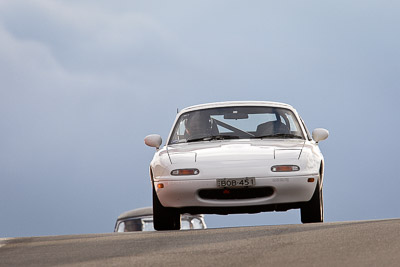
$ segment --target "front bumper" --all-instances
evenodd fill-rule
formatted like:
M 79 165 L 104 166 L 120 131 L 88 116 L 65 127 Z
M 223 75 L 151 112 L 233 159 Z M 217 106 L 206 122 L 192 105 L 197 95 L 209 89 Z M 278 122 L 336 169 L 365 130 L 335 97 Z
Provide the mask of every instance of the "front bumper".
M 315 175 L 294 176 L 282 177 L 264 177 L 256 178 L 256 187 L 269 187 L 273 189 L 273 193 L 265 197 L 261 197 L 240 199 L 207 199 L 203 198 L 199 195 L 199 191 L 205 189 L 217 189 L 216 183 L 216 179 L 175 179 L 155 179 L 154 184 L 159 200 L 164 207 L 169 207 L 183 209 L 194 209 L 203 207 L 216 208 L 224 208 L 231 210 L 230 208 L 240 207 L 241 212 L 247 212 L 245 207 L 258 206 L 267 206 L 285 204 L 306 202 L 310 200 L 314 192 L 319 177 L 316 173 Z M 313 182 L 309 182 L 309 178 L 314 178 Z M 161 183 L 163 188 L 158 188 Z

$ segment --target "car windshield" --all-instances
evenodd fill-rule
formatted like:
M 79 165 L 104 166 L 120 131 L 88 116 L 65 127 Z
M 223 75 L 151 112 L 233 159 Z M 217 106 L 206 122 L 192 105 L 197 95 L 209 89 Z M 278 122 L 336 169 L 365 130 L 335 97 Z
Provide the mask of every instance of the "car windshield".
M 176 123 L 168 144 L 172 144 L 192 142 L 231 139 L 264 139 L 273 138 L 296 139 L 304 139 L 299 123 L 293 112 L 285 108 L 256 106 L 242 106 L 238 107 L 226 107 L 205 109 L 188 112 L 181 115 Z

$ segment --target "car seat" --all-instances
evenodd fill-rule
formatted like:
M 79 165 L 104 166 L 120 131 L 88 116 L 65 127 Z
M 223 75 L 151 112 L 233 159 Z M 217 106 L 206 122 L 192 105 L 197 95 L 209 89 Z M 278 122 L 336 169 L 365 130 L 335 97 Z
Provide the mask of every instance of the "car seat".
M 283 123 L 279 121 L 268 121 L 270 122 L 263 123 L 257 126 L 256 134 L 255 136 L 257 137 L 261 136 L 265 136 L 277 134 L 289 134 L 290 132 L 289 127 Z

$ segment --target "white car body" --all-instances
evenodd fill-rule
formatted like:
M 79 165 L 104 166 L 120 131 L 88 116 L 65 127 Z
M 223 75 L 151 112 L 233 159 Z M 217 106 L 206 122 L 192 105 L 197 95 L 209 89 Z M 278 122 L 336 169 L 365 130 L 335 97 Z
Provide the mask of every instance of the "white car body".
M 304 124 L 295 109 L 289 105 L 281 103 L 254 101 L 236 101 L 205 104 L 186 108 L 177 114 L 174 124 L 179 123 L 182 116 L 191 112 L 225 108 L 236 108 L 240 111 L 240 107 L 259 108 L 267 107 L 276 110 L 287 112 L 294 122 L 286 123 L 288 127 L 295 127 L 299 136 L 295 138 L 246 138 L 240 139 L 204 140 L 193 142 L 185 142 L 181 140 L 175 140 L 172 144 L 175 126 L 171 131 L 166 145 L 160 149 L 161 139 L 157 134 L 146 137 L 145 143 L 158 148 L 150 165 L 150 174 L 156 199 L 166 211 L 172 211 L 178 214 L 187 213 L 197 214 L 202 213 L 226 214 L 235 213 L 250 213 L 266 211 L 282 211 L 294 208 L 303 208 L 312 198 L 316 191 L 320 192 L 319 209 L 322 209 L 320 219 L 307 219 L 305 214 L 304 222 L 318 222 L 323 221 L 322 192 L 324 159 L 317 142 L 328 137 L 328 131 L 324 129 L 316 129 L 313 133 L 313 141 Z M 255 181 L 255 186 L 228 187 L 217 186 L 217 179 L 237 179 L 242 183 L 249 177 Z M 197 174 L 185 175 L 172 175 L 173 170 L 192 170 L 196 170 Z M 288 166 L 295 166 L 293 171 L 275 172 L 272 166 L 283 166 L 283 170 Z M 217 194 L 236 194 L 233 199 Z M 243 118 L 226 120 L 236 122 L 241 119 L 246 119 L 244 114 Z M 276 120 L 285 123 L 278 113 Z M 237 111 L 233 111 L 233 116 L 238 115 Z M 165 229 L 177 229 L 172 226 Z M 237 182 L 230 180 L 231 184 Z

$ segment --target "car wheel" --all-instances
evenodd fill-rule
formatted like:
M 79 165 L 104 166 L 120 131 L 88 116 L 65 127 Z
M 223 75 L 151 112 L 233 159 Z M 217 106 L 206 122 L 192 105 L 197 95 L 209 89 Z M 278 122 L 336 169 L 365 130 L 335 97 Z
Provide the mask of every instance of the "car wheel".
M 153 217 L 154 229 L 159 231 L 162 230 L 180 230 L 181 226 L 181 217 L 179 212 L 172 208 L 166 208 L 162 206 L 159 200 L 153 185 Z
M 303 207 L 301 207 L 301 219 L 302 223 L 316 223 L 323 222 L 324 218 L 323 199 L 322 187 L 321 189 L 320 187 L 320 183 L 318 179 L 318 181 L 314 193 L 310 201 L 306 203 L 305 203 Z

